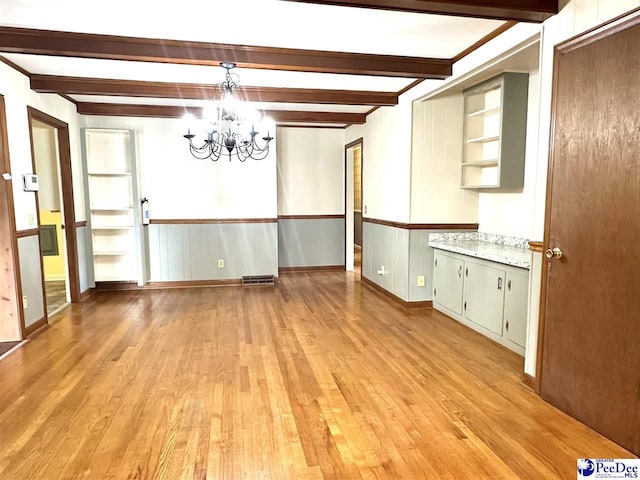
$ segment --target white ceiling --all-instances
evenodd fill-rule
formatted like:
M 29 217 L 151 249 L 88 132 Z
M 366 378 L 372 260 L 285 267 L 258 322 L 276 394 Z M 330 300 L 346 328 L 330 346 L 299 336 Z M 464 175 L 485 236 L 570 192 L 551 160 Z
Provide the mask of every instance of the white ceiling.
M 271 0 L 192 0 L 178 4 L 145 0 L 113 0 L 98 4 L 80 0 L 0 0 L 0 26 L 164 39 L 170 39 L 259 46 L 450 59 L 503 25 L 504 21 L 426 14 L 397 12 Z M 126 80 L 204 84 L 218 84 L 222 79 L 224 71 L 220 67 L 25 54 L 3 53 L 0 47 L 0 55 L 32 74 Z M 416 80 L 411 78 L 251 69 L 239 68 L 240 85 L 262 87 L 399 92 Z M 124 96 L 70 95 L 77 102 L 180 106 L 204 106 L 208 101 Z M 258 109 L 327 112 L 366 113 L 373 105 L 323 105 L 296 103 L 262 103 L 252 105 Z
M 178 3 L 165 1 L 137 0 L 110 0 L 106 2 L 89 2 L 85 0 L 1 0 L 2 8 L 0 24 L 8 26 L 165 39 L 201 41 L 234 44 L 426 57 L 450 58 L 501 25 L 502 21 L 437 15 L 408 13 L 268 0 L 191 0 Z

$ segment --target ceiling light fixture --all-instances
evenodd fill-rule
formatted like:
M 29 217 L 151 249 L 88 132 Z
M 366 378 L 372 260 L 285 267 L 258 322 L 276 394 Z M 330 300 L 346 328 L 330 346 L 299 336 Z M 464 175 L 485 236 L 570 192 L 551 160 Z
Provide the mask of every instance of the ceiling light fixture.
M 239 77 L 230 71 L 237 66 L 231 62 L 221 62 L 220 66 L 226 70 L 224 81 L 218 85 L 221 94 L 221 98 L 217 104 L 203 109 L 204 132 L 206 136 L 201 146 L 194 145 L 194 139 L 196 135 L 191 133 L 189 124 L 184 138 L 188 140 L 190 153 L 196 158 L 203 160 L 208 158 L 215 162 L 223 155 L 228 155 L 230 162 L 234 155 L 242 162 L 250 158 L 256 160 L 263 160 L 268 156 L 270 140 L 273 140 L 268 129 L 266 136 L 262 137 L 263 145 L 259 146 L 256 138 L 260 133 L 254 128 L 261 123 L 263 127 L 272 122 L 266 119 L 261 120 L 259 114 L 246 108 L 236 97 L 236 92 L 239 82 Z M 193 121 L 193 116 L 187 116 L 187 121 Z

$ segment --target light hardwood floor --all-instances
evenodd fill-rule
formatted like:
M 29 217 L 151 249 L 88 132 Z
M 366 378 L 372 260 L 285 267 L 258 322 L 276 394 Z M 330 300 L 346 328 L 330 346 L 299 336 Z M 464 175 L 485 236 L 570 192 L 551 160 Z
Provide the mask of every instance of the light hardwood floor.
M 576 478 L 577 457 L 622 457 L 630 454 L 544 402 L 521 383 L 522 359 L 437 312 L 406 314 L 346 273 L 334 272 L 284 275 L 278 287 L 227 287 L 95 294 L 89 302 L 72 305 L 57 316 L 57 322 L 0 363 L 0 479 L 334 479 L 451 479 Z

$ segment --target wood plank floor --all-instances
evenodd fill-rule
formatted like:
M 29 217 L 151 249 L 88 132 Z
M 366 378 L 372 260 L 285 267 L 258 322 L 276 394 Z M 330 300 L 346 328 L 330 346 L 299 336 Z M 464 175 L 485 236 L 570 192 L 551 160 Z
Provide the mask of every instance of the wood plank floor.
M 629 457 L 629 453 L 542 401 L 521 383 L 522 359 L 437 312 L 406 314 L 346 273 L 334 272 L 285 275 L 277 287 L 237 287 L 97 293 L 86 303 L 72 305 L 57 316 L 54 324 L 0 363 L 0 479 L 16 479 L 451 479 L 576 478 L 577 457 Z

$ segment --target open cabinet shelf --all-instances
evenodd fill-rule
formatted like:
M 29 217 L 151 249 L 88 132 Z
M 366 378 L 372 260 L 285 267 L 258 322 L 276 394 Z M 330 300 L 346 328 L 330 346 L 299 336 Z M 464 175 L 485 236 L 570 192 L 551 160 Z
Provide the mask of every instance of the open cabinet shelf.
M 99 129 L 85 129 L 84 135 L 87 176 L 92 244 L 95 280 L 99 282 L 108 281 L 135 281 L 139 278 L 136 258 L 138 235 L 135 218 L 137 218 L 136 203 L 136 185 L 133 131 L 127 130 Z
M 463 154 L 461 165 L 461 188 L 469 189 L 498 191 L 502 189 L 513 189 L 522 188 L 524 184 L 524 170 L 528 85 L 528 74 L 507 72 L 476 86 L 464 91 L 464 131 Z

